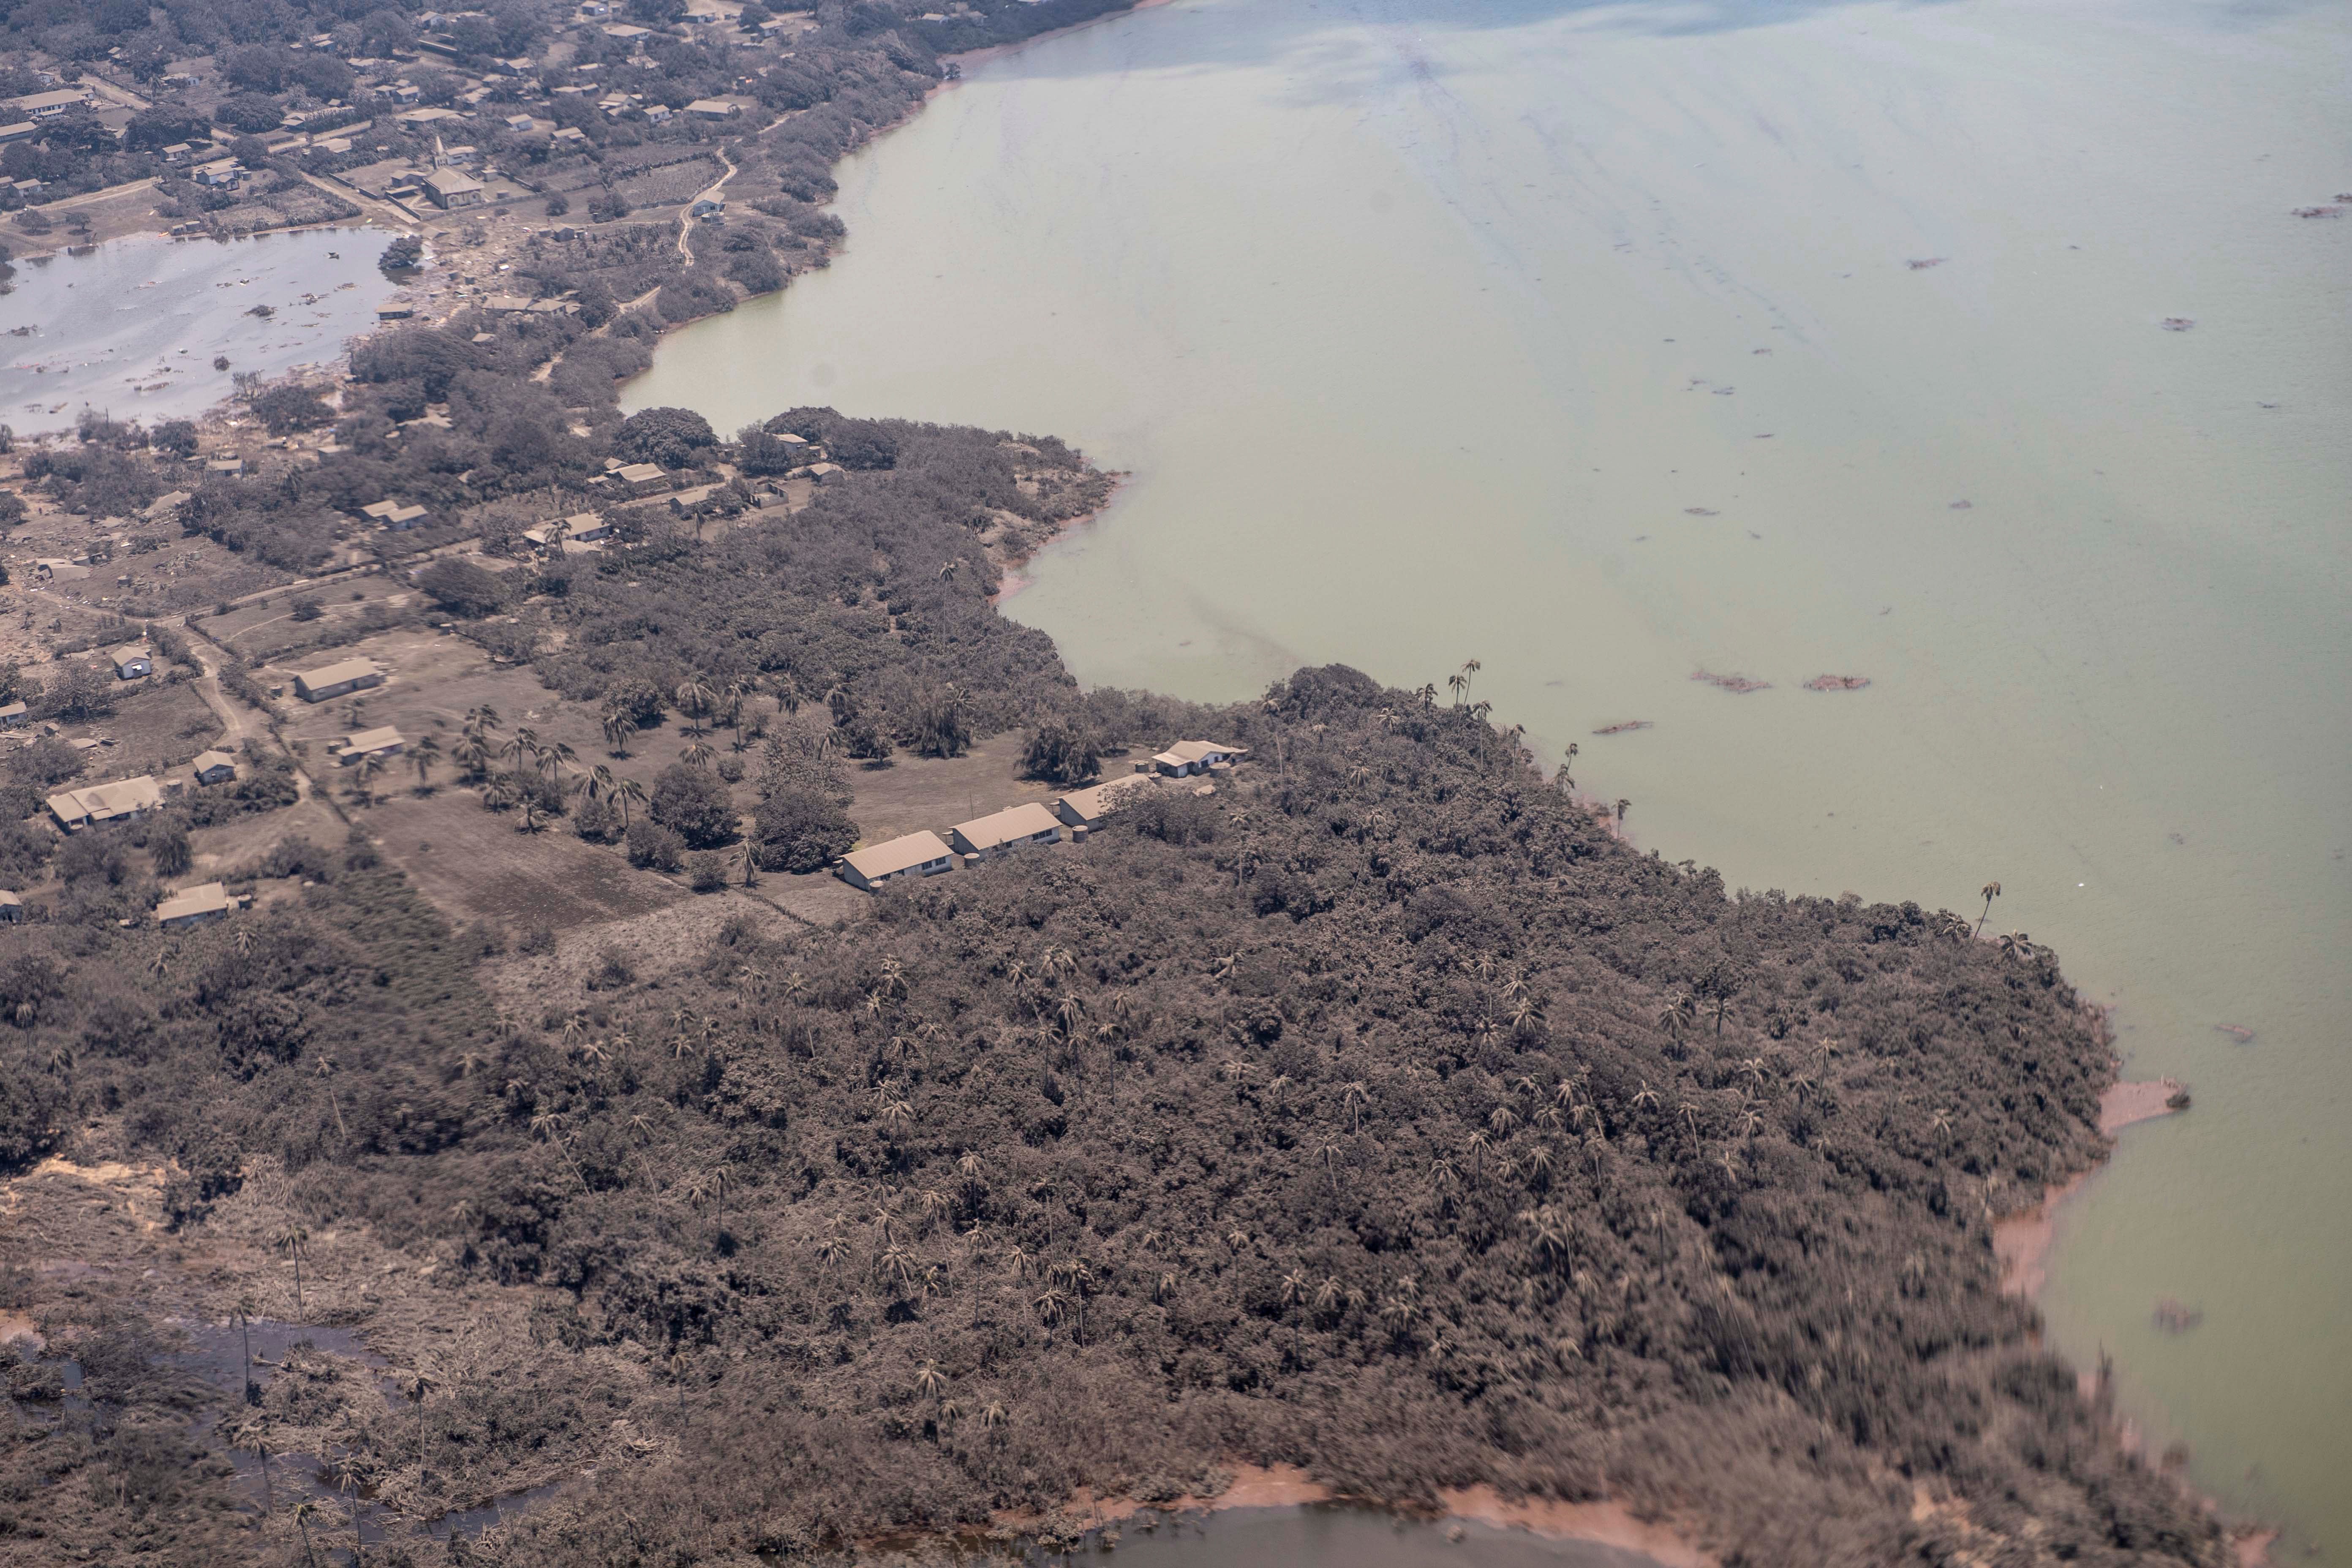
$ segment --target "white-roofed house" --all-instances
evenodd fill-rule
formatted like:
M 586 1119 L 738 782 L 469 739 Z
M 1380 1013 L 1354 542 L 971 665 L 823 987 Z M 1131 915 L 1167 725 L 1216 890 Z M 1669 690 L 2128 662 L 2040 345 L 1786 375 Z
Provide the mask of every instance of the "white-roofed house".
M 296 695 L 307 702 L 319 702 L 357 689 L 381 685 L 384 678 L 371 660 L 352 658 L 294 675 Z
M 1247 754 L 1247 749 L 1230 744 L 1200 741 L 1179 741 L 1150 760 L 1150 764 L 1165 775 L 1181 777 L 1204 773 L 1220 764 L 1227 764 Z
M 948 846 L 934 832 L 923 831 L 850 852 L 840 861 L 839 874 L 854 887 L 873 891 L 887 881 L 904 877 L 934 875 L 950 869 L 953 857 Z
M 404 748 L 404 739 L 394 726 L 382 726 L 347 735 L 331 754 L 339 766 L 349 766 L 370 755 L 387 758 L 400 753 Z
M 152 660 L 145 649 L 137 647 L 121 649 L 110 656 L 119 678 L 124 680 L 138 679 L 152 673 Z
M 224 916 L 238 906 L 239 900 L 227 893 L 223 884 L 216 881 L 182 889 L 159 903 L 154 910 L 159 925 L 168 928 L 181 927 Z
M 1013 806 L 955 826 L 950 829 L 949 841 L 958 853 L 979 856 L 998 856 L 1027 844 L 1057 842 L 1061 836 L 1061 823 L 1055 813 L 1042 803 L 1032 802 Z
M 1073 827 L 1094 828 L 1114 812 L 1158 788 L 1153 776 L 1139 774 L 1113 780 L 1059 796 L 1055 803 L 1054 811 L 1062 822 Z
M 133 820 L 163 805 L 163 792 L 151 774 L 111 782 L 50 795 L 46 802 L 61 826 L 69 833 L 112 822 Z

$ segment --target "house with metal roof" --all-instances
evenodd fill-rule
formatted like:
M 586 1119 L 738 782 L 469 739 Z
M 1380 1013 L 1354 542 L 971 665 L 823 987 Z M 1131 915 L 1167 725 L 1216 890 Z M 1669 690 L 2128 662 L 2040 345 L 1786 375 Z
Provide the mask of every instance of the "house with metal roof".
M 1153 775 L 1135 774 L 1064 795 L 1054 802 L 1054 812 L 1063 823 L 1073 827 L 1095 828 L 1112 813 L 1153 792 L 1157 786 Z
M 228 894 L 222 883 L 215 881 L 183 889 L 160 902 L 154 910 L 158 924 L 168 929 L 196 924 L 207 920 L 222 917 L 239 906 L 239 900 Z
M 163 801 L 162 789 L 150 774 L 58 793 L 48 797 L 46 803 L 61 827 L 69 833 L 115 822 L 134 820 L 149 811 L 160 808 Z
M 152 658 L 143 648 L 133 647 L 118 650 L 110 656 L 120 679 L 130 680 L 143 678 L 152 673 Z
M 1199 741 L 1179 741 L 1150 760 L 1150 763 L 1164 775 L 1181 777 L 1206 772 L 1214 767 L 1231 763 L 1247 755 L 1247 749 L 1229 744 Z
M 381 685 L 384 678 L 372 660 L 352 658 L 294 675 L 295 694 L 303 700 L 315 703 L 355 690 Z
M 339 766 L 349 766 L 372 754 L 384 759 L 398 754 L 404 749 L 404 739 L 394 726 L 383 726 L 348 734 L 331 753 Z
M 850 852 L 838 864 L 839 874 L 853 886 L 865 890 L 876 890 L 887 881 L 907 877 L 935 875 L 951 869 L 952 853 L 936 833 L 923 831 Z
M 234 779 L 236 773 L 235 758 L 226 752 L 217 750 L 207 750 L 196 755 L 192 765 L 193 776 L 199 784 L 210 784 Z
M 949 842 L 959 854 L 996 857 L 1024 845 L 1057 842 L 1061 837 L 1061 820 L 1043 803 L 1033 802 L 1016 805 L 950 828 Z

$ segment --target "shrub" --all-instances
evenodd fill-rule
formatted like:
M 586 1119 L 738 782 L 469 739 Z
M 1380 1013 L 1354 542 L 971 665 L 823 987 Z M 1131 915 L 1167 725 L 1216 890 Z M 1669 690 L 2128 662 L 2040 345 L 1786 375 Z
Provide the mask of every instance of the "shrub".
M 1024 775 L 1053 784 L 1075 784 L 1097 773 L 1099 765 L 1099 742 L 1090 730 L 1070 717 L 1057 715 L 1044 721 L 1025 741 L 1021 762 Z
M 727 840 L 735 833 L 737 812 L 726 784 L 709 770 L 677 763 L 663 771 L 652 794 L 648 814 L 656 824 L 675 830 L 692 847 L 708 847 Z
M 714 851 L 703 851 L 688 857 L 688 867 L 691 889 L 698 893 L 717 892 L 726 885 L 728 869 L 725 857 Z
M 761 802 L 753 817 L 754 859 L 759 869 L 792 873 L 819 871 L 854 845 L 859 833 L 856 825 L 832 798 L 814 789 L 792 787 L 777 790 Z
M 425 568 L 415 579 L 418 587 L 446 611 L 470 619 L 494 613 L 506 603 L 506 590 L 499 575 L 469 562 L 445 558 Z
M 626 853 L 631 864 L 641 868 L 675 872 L 682 864 L 686 852 L 686 843 L 682 837 L 673 830 L 646 819 L 640 819 L 631 824 L 626 835 Z
M 669 469 L 683 467 L 693 461 L 695 451 L 717 445 L 717 437 L 708 421 L 695 411 L 675 407 L 653 407 L 638 411 L 623 421 L 615 437 L 615 450 L 627 461 L 656 463 Z
M 401 236 L 392 241 L 379 257 L 378 267 L 387 273 L 415 268 L 421 264 L 424 253 L 422 239 L 413 236 Z

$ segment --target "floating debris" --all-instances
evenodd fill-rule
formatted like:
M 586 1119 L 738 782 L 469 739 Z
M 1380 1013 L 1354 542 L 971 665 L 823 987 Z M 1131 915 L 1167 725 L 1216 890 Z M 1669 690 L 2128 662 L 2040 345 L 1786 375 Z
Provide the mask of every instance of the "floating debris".
M 1717 387 L 1713 389 L 1713 395 L 1725 396 L 1733 395 L 1737 388 L 1727 387 Z
M 1699 517 L 1713 517 L 1718 515 L 1716 510 L 1701 507 L 1688 507 L 1685 509 L 1685 514 Z
M 1608 736 L 1654 728 L 1652 721 L 1636 720 L 1619 722 L 1597 729 L 1592 731 L 1596 736 Z
M 2292 210 L 2292 216 L 2305 219 L 2341 217 L 2345 210 L 2345 206 L 2334 205 L 2302 206 Z M 2339 195 L 2338 203 L 2347 199 Z
M 2229 1036 L 2241 1045 L 2251 1043 L 2256 1037 L 2256 1032 L 2251 1028 L 2228 1023 L 2217 1023 L 2214 1026 L 2215 1030 Z
M 1972 502 L 1966 499 L 1960 499 L 1948 503 L 1948 510 L 1972 510 Z
M 1769 689 L 1772 683 L 1735 674 L 1725 675 L 1713 673 L 1701 668 L 1689 678 L 1693 680 L 1704 682 L 1730 692 L 1744 694 Z
M 1872 685 L 1871 678 L 1850 675 L 1822 674 L 1803 683 L 1806 689 L 1817 691 L 1843 691 L 1862 689 Z
M 2168 317 L 2164 319 L 2160 324 L 2163 330 L 2179 332 L 2190 330 L 2196 323 L 2194 319 L 2179 317 Z
M 2193 1329 L 2201 1322 L 2202 1315 L 2201 1310 L 2191 1307 L 2171 1297 L 2161 1297 L 2157 1300 L 2153 1314 L 2155 1325 L 2167 1332 L 2178 1334 Z
M 1907 268 L 1915 271 L 1929 269 L 1943 265 L 1948 258 L 1940 257 L 1910 259 L 1906 261 Z

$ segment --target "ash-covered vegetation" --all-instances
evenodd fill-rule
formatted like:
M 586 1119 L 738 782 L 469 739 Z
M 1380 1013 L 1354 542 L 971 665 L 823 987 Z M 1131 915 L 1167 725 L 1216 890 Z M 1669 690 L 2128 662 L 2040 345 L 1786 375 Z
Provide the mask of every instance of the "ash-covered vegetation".
M 624 955 L 499 1018 L 474 985 L 478 938 L 453 935 L 363 848 L 316 858 L 303 899 L 181 938 L 96 927 L 7 931 L 0 1063 L 18 1162 L 53 1148 L 174 1160 L 173 1217 L 194 1240 L 256 1166 L 289 1173 L 287 1205 L 310 1236 L 364 1234 L 392 1265 L 367 1286 L 456 1317 L 499 1291 L 534 1290 L 528 1399 L 511 1410 L 479 1385 L 307 1414 L 375 1489 L 429 1513 L 562 1464 L 597 1469 L 474 1550 L 509 1563 L 631 1563 L 815 1554 L 870 1532 L 977 1524 L 1005 1507 L 1049 1510 L 1081 1485 L 1171 1496 L 1234 1458 L 1294 1462 L 1343 1489 L 1408 1501 L 1461 1483 L 1568 1499 L 1610 1494 L 1680 1516 L 1733 1563 L 2221 1562 L 2222 1538 L 2158 1473 L 2123 1453 L 1995 1278 L 1990 1223 L 2096 1156 L 2095 1095 L 2113 1069 L 2099 1030 L 2044 952 L 1974 941 L 1963 918 L 1912 907 L 1747 893 L 1619 843 L 1476 710 L 1332 669 L 1302 671 L 1257 704 L 1186 718 L 1253 750 L 1243 782 L 1122 813 L 1089 841 L 896 891 L 851 928 L 794 931 L 742 921 L 659 966 Z M 299 1557 L 282 1521 L 268 1550 Z

